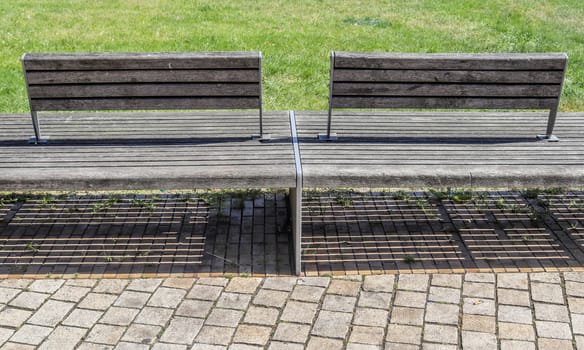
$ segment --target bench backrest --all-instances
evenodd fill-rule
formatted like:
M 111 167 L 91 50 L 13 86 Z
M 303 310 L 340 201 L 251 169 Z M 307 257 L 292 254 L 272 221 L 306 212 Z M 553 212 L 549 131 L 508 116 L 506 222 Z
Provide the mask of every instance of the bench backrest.
M 332 108 L 422 108 L 445 109 L 550 109 L 550 114 L 546 136 L 551 137 L 561 93 L 568 56 L 563 54 L 405 54 L 331 52 L 331 62 L 328 135 L 330 135 Z
M 258 109 L 260 118 L 260 134 L 263 134 L 262 120 L 261 52 L 218 52 L 216 53 L 138 53 L 48 54 L 25 54 L 22 58 L 33 122 L 38 111 L 103 110 L 164 110 L 217 109 Z M 35 137 L 39 140 L 38 120 L 35 127 Z

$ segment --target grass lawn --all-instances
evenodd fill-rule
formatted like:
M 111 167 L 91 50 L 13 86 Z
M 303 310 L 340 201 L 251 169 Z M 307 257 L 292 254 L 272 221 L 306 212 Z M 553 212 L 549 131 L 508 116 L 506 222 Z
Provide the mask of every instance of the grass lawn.
M 264 54 L 264 105 L 265 110 L 304 109 L 326 109 L 328 93 L 328 55 L 331 50 L 359 51 L 428 52 L 566 52 L 569 56 L 569 65 L 561 107 L 561 111 L 584 111 L 584 3 L 580 0 L 440 0 L 383 1 L 325 0 L 256 0 L 242 1 L 204 0 L 191 1 L 165 0 L 5 0 L 0 2 L 0 112 L 23 112 L 29 110 L 20 64 L 20 56 L 26 52 L 125 52 L 259 50 Z

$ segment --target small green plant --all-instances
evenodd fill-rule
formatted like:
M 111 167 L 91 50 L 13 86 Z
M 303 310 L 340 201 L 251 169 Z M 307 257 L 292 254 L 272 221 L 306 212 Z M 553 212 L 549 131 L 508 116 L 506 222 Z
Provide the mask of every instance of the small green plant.
M 509 208 L 509 204 L 507 204 L 504 198 L 500 198 L 495 202 L 495 206 L 497 209 L 504 210 L 505 210 Z
M 46 194 L 42 196 L 40 200 L 40 204 L 41 208 L 47 208 L 54 209 L 55 207 L 55 199 L 52 195 Z
M 25 247 L 27 251 L 36 252 L 34 253 L 38 252 L 39 249 L 38 248 L 33 242 L 28 242 Z
M 346 208 L 349 207 L 353 204 L 353 200 L 351 198 L 345 197 L 341 195 L 337 195 L 337 197 L 335 197 L 335 203 L 341 205 L 341 206 Z
M 403 191 L 397 191 L 392 194 L 392 199 L 397 200 L 405 201 L 409 201 L 411 199 L 411 195 Z
M 408 264 L 412 264 L 416 263 L 416 258 L 412 255 L 408 255 L 410 254 L 406 255 L 405 255 L 403 259 L 403 262 Z
M 548 195 L 559 195 L 564 193 L 565 191 L 566 190 L 560 187 L 551 187 L 543 190 L 544 193 Z

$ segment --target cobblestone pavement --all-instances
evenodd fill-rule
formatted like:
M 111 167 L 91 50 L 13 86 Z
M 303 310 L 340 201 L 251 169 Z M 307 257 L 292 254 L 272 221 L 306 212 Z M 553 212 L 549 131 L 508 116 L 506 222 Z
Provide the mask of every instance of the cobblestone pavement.
M 505 349 L 584 349 L 584 272 L 546 273 L 525 273 L 416 274 L 321 277 L 267 277 L 132 279 L 0 279 L 0 349 L 177 349 L 211 350 L 294 349 Z

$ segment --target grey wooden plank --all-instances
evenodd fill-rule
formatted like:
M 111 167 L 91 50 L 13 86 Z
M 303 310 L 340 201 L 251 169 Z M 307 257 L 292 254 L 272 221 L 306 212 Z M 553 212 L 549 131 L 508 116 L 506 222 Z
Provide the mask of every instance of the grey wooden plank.
M 260 73 L 258 69 L 236 70 L 222 70 L 216 69 L 212 70 L 195 69 L 191 70 L 126 70 L 104 71 L 71 71 L 67 72 L 59 71 L 34 71 L 28 72 L 27 77 L 29 84 L 33 85 L 38 84 L 70 84 L 93 83 L 132 83 L 138 81 L 152 83 L 182 82 L 201 83 L 232 83 L 236 82 L 245 83 L 259 82 L 261 78 Z
M 89 98 L 75 99 L 35 99 L 31 100 L 31 108 L 38 111 L 57 110 L 108 110 L 131 109 L 155 109 L 159 110 L 170 109 L 227 109 L 258 108 L 261 99 L 254 97 L 248 97 L 184 98 L 168 98 L 134 98 L 126 99 L 122 98 L 116 99 L 93 99 Z
M 442 97 L 440 98 L 432 97 L 354 97 L 334 96 L 331 103 L 333 108 L 416 108 L 471 109 L 549 109 L 557 102 L 557 98 L 468 98 Z
M 523 54 L 519 53 L 509 54 L 459 54 L 455 53 L 441 54 L 375 53 L 335 52 L 334 64 L 335 68 L 378 69 L 420 69 L 465 70 L 564 70 L 567 60 L 567 55 L 563 53 L 529 53 Z
M 23 63 L 26 70 L 85 70 L 148 69 L 165 69 L 169 70 L 184 69 L 239 69 L 260 68 L 260 55 L 256 52 L 218 52 L 216 53 L 81 53 L 59 54 L 25 54 L 22 58 Z
M 240 83 L 236 84 L 228 83 L 217 83 L 207 84 L 197 83 L 193 84 L 185 83 L 167 83 L 163 84 L 137 83 L 131 83 L 127 84 L 84 84 L 80 85 L 76 84 L 60 85 L 35 85 L 29 86 L 28 92 L 31 99 L 70 98 L 98 98 L 121 97 L 193 97 L 238 96 L 252 96 L 259 97 L 261 93 L 259 84 L 255 83 Z
M 359 82 L 403 82 L 420 83 L 424 82 L 431 83 L 514 83 L 521 84 L 538 83 L 561 84 L 563 77 L 563 71 L 491 71 L 487 70 L 481 71 L 455 70 L 409 70 L 405 69 L 395 70 L 341 69 L 334 69 L 333 76 L 333 81 L 338 82 L 348 81 Z
M 333 95 L 352 96 L 434 96 L 461 97 L 503 97 L 507 98 L 512 97 L 557 97 L 561 92 L 561 85 L 523 84 L 474 84 L 414 83 L 344 83 L 340 82 L 333 85 Z

